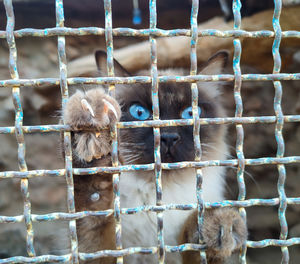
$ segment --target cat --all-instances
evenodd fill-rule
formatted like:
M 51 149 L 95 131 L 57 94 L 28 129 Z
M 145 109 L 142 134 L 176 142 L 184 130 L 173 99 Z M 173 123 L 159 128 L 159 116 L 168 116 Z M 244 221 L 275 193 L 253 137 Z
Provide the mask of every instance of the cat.
M 80 167 L 111 166 L 111 152 L 109 130 L 101 130 L 102 128 L 113 125 L 118 121 L 152 120 L 151 84 L 116 85 L 116 100 L 106 94 L 102 86 L 85 92 L 78 91 L 71 96 L 63 113 L 64 121 L 74 129 L 84 129 L 97 128 L 99 132 L 86 131 L 72 132 L 73 166 Z M 246 223 L 234 209 L 206 210 L 204 217 L 203 237 L 208 246 L 207 252 L 209 263 L 221 262 L 242 245 L 247 237 Z M 113 208 L 111 175 L 99 174 L 100 175 L 78 176 L 74 175 L 76 211 L 99 210 Z M 133 171 L 120 173 L 120 200 L 122 209 L 156 204 L 154 171 Z M 119 161 L 124 164 L 148 164 L 154 162 L 154 140 L 152 128 L 128 128 L 119 130 Z M 152 212 L 140 212 L 132 215 L 121 215 L 122 227 L 122 242 L 123 248 L 157 246 L 157 237 L 156 214 Z M 113 218 L 89 217 L 77 221 L 79 249 L 86 252 L 94 252 L 101 249 L 115 249 L 114 240 L 114 223 Z M 163 204 L 185 204 L 196 203 L 196 177 L 194 168 L 162 170 Z M 159 83 L 160 120 L 192 118 L 191 103 L 191 89 L 188 83 L 163 83 Z M 180 127 L 161 127 L 161 162 L 194 161 L 193 126 L 182 126 Z M 197 243 L 197 212 L 177 210 L 164 211 L 164 244 L 173 246 L 188 242 Z M 200 132 L 202 152 L 202 160 L 226 159 L 227 147 L 225 142 L 226 128 L 221 125 L 202 125 Z M 198 111 L 201 117 L 211 118 L 225 116 L 218 84 L 210 82 L 208 83 L 197 83 L 199 95 L 198 100 Z M 203 196 L 205 201 L 218 202 L 224 200 L 225 170 L 222 166 L 203 168 Z M 221 74 L 228 58 L 228 52 L 222 51 L 211 57 L 199 70 L 199 74 Z M 198 261 L 191 251 L 183 253 L 166 253 L 166 263 L 192 263 Z M 125 263 L 158 263 L 157 255 L 134 255 L 124 256 Z M 98 69 L 105 77 L 106 61 L 106 53 L 98 50 L 95 54 Z M 115 76 L 124 77 L 132 76 L 114 59 Z M 184 69 L 159 70 L 159 75 L 188 75 Z M 102 258 L 89 263 L 114 263 L 114 259 Z M 100 193 L 100 199 L 94 202 L 91 198 L 96 193 Z M 139 75 L 146 75 L 144 71 Z

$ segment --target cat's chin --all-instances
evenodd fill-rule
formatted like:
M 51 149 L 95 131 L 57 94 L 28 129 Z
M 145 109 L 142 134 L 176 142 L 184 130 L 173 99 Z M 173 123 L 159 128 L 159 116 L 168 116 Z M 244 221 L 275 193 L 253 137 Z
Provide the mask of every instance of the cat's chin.
M 194 161 L 189 157 L 179 157 L 176 155 L 169 154 L 165 154 L 161 156 L 161 162 L 164 163 L 175 163 L 189 161 Z
M 165 163 L 170 163 L 177 162 L 175 158 L 170 154 L 165 154 L 167 155 L 163 155 L 162 158 L 162 162 Z

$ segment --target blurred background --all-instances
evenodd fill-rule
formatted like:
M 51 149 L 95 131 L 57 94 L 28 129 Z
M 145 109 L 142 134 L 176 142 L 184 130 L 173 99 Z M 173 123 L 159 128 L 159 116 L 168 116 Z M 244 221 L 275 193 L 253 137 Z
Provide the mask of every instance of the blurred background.
M 59 77 L 56 37 L 24 37 L 16 39 L 18 55 L 18 69 L 20 78 L 31 78 Z M 24 113 L 24 125 L 36 125 L 57 124 L 61 107 L 60 88 L 55 86 L 44 87 L 21 87 L 21 94 Z M 63 177 L 57 178 L 36 177 L 29 180 L 30 200 L 32 204 L 32 213 L 37 214 L 56 212 L 67 212 L 65 181 Z M 59 133 L 25 134 L 27 169 L 58 169 L 64 167 L 59 146 Z M 69 76 L 91 76 L 91 70 L 94 66 L 93 54 L 96 49 L 105 49 L 105 36 L 66 36 L 66 45 Z M 16 23 L 15 29 L 30 28 L 41 29 L 55 27 L 55 0 L 13 0 Z M 104 27 L 104 14 L 103 1 L 92 0 L 84 1 L 64 0 L 65 27 Z M 243 116 L 261 116 L 274 115 L 273 103 L 274 89 L 272 82 L 244 82 L 241 87 L 244 106 Z M 273 39 L 246 39 L 242 39 L 242 73 L 271 73 L 274 65 L 271 51 Z M 246 158 L 275 157 L 277 148 L 274 132 L 275 128 L 274 124 L 253 124 L 244 126 L 245 132 L 244 154 Z M 61 222 L 33 223 L 35 234 L 35 246 L 37 254 L 64 254 L 68 244 L 67 223 Z M 137 69 L 148 68 L 150 60 L 148 38 L 114 37 L 115 56 L 123 65 L 134 73 Z M 247 190 L 247 198 L 271 198 L 278 197 L 277 187 L 278 171 L 275 165 L 246 167 L 245 177 Z M 252 207 L 246 209 L 247 213 L 250 240 L 260 240 L 268 238 L 279 238 L 280 226 L 277 214 L 278 207 Z M 179 67 L 189 68 L 189 38 L 181 37 L 158 39 L 158 68 Z M 200 29 L 232 29 L 231 1 L 203 0 L 200 4 L 198 23 Z M 189 28 L 191 3 L 189 0 L 165 0 L 157 2 L 158 22 L 157 27 L 164 29 Z M 264 30 L 272 30 L 272 18 L 274 5 L 272 0 L 257 1 L 253 0 L 244 0 L 242 10 L 242 29 L 251 31 Z M 0 224 L 0 259 L 13 256 L 26 256 L 26 229 L 24 224 Z M 113 20 L 113 27 L 148 28 L 149 24 L 148 0 L 138 0 L 141 24 L 133 24 L 133 0 L 112 0 Z M 23 204 L 20 188 L 20 181 L 15 179 L 0 179 L 0 215 L 13 216 L 23 214 Z M 300 72 L 300 38 L 282 39 L 281 48 L 282 72 L 289 73 Z M 16 135 L 0 134 L 0 171 L 18 170 Z M 300 115 L 300 90 L 299 81 L 283 81 L 282 109 L 285 115 Z M 199 65 L 219 49 L 233 50 L 232 39 L 212 38 L 204 37 L 199 40 L 197 50 Z M 300 156 L 300 123 L 285 123 L 283 131 L 285 142 L 285 156 Z M 300 6 L 289 0 L 284 2 L 281 18 L 282 30 L 300 30 Z M 10 88 L 0 88 L 0 126 L 14 126 L 14 110 Z M 248 249 L 248 263 L 279 263 L 281 258 L 280 248 L 270 247 L 262 249 Z M 287 176 L 285 191 L 288 197 L 300 197 L 300 164 L 286 164 Z M 300 237 L 300 206 L 288 206 L 286 214 L 289 227 L 289 237 Z M 10 78 L 8 63 L 9 54 L 6 39 L 0 39 L 0 77 L 3 81 Z M 223 94 L 228 116 L 234 116 L 235 107 L 233 95 L 233 83 L 224 83 Z M 228 168 L 228 180 L 227 199 L 237 199 L 236 169 Z M 235 126 L 229 126 L 228 141 L 231 147 L 231 155 L 235 159 Z M 290 247 L 290 263 L 299 263 L 300 255 L 300 245 Z M 0 30 L 5 30 L 6 24 L 4 4 L 0 0 Z M 232 63 L 229 63 L 226 73 L 232 73 Z M 70 87 L 71 94 L 74 89 Z

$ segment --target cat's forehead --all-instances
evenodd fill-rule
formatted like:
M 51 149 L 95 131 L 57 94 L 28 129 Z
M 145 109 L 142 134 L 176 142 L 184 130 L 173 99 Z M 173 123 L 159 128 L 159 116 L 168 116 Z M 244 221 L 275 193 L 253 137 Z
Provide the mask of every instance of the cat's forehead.
M 163 82 L 159 84 L 158 94 L 160 102 L 165 104 L 172 105 L 175 107 L 179 104 L 182 105 L 182 104 L 186 105 L 190 104 L 192 99 L 191 84 L 187 83 L 177 83 Z M 152 99 L 152 88 L 150 84 L 135 84 L 130 86 L 124 86 L 117 88 L 117 93 L 120 100 L 125 104 L 135 102 L 144 102 L 151 105 Z M 210 102 L 215 101 L 209 90 L 209 86 L 207 89 L 198 85 L 198 93 L 199 101 L 206 102 Z
M 159 85 L 159 96 L 160 100 L 164 100 L 171 105 L 174 105 L 178 103 L 186 104 L 186 105 L 191 103 L 192 94 L 191 89 L 191 83 L 167 82 L 160 82 Z M 214 101 L 219 94 L 218 85 L 205 83 L 197 83 L 198 93 L 199 100 L 203 102 L 210 102 Z M 184 76 L 189 75 L 189 70 L 182 68 L 171 69 L 159 70 L 158 74 L 161 76 Z
M 160 83 L 159 86 L 159 98 L 161 102 L 166 103 L 170 105 L 173 105 L 174 107 L 179 104 L 188 104 L 191 100 L 191 89 L 189 84 L 185 83 Z
M 158 94 L 160 103 L 171 106 L 175 107 L 192 104 L 191 103 L 192 94 L 191 89 L 191 83 L 167 82 L 159 82 Z M 136 102 L 144 103 L 148 105 L 152 105 L 152 88 L 151 84 L 132 84 L 130 85 L 122 85 L 119 87 L 117 87 L 117 93 L 119 98 L 122 103 L 127 104 L 131 103 Z M 200 101 L 205 102 L 211 102 L 217 94 L 215 92 L 216 89 L 212 89 L 211 85 L 207 85 L 206 83 L 197 83 L 198 91 L 198 96 Z M 159 70 L 159 76 L 184 76 L 189 73 L 184 69 L 169 69 L 165 70 Z M 138 72 L 143 75 L 147 75 L 147 72 Z

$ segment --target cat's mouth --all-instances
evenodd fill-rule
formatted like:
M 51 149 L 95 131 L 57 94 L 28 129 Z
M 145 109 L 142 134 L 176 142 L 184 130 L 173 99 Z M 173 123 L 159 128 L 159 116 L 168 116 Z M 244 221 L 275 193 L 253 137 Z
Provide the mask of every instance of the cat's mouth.
M 172 148 L 168 148 L 166 149 L 162 148 L 161 151 L 161 159 L 163 163 L 167 163 L 176 162 L 178 161 L 178 158 L 176 158 L 176 152 L 174 148 L 174 147 Z

